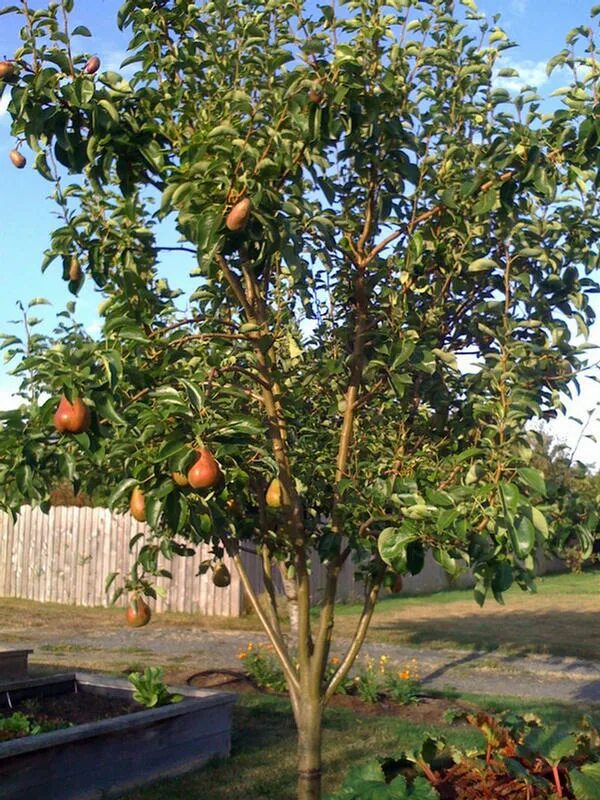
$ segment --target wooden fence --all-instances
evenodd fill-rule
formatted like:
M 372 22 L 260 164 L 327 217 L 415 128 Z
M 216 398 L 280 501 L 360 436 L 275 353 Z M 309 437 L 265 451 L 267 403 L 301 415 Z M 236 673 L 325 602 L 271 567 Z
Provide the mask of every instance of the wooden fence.
M 0 596 L 88 606 L 107 605 L 108 599 L 104 589 L 106 577 L 113 571 L 128 574 L 135 556 L 129 550 L 129 541 L 136 533 L 146 531 L 146 526 L 137 522 L 128 514 L 114 514 L 104 508 L 53 507 L 47 516 L 39 510 L 24 506 L 15 524 L 7 514 L 0 514 Z M 247 610 L 247 602 L 236 571 L 226 559 L 232 577 L 230 586 L 224 589 L 213 586 L 210 573 L 198 577 L 199 563 L 210 557 L 209 548 L 203 544 L 191 558 L 175 557 L 171 562 L 163 560 L 159 566 L 171 570 L 172 580 L 161 578 L 156 583 L 165 590 L 165 597 L 158 597 L 153 605 L 156 611 L 176 611 L 209 615 L 240 616 Z M 424 570 L 418 576 L 405 578 L 405 589 L 410 592 L 425 592 L 448 588 L 449 582 L 447 576 L 428 554 Z M 354 565 L 349 560 L 340 575 L 338 598 L 344 602 L 361 596 L 361 585 L 354 580 Z M 243 559 L 253 585 L 258 592 L 263 591 L 260 562 L 251 552 L 243 552 Z M 312 599 L 316 602 L 320 599 L 325 582 L 325 569 L 315 557 L 311 575 Z M 542 560 L 539 573 L 560 569 L 562 562 Z M 467 573 L 460 578 L 459 585 L 466 586 L 473 582 L 471 576 Z M 119 604 L 126 605 L 127 599 L 122 597 Z
M 129 514 L 114 514 L 104 508 L 53 507 L 47 516 L 37 508 L 23 506 L 15 524 L 7 514 L 0 514 L 0 596 L 88 606 L 108 605 L 108 598 L 104 589 L 106 577 L 115 570 L 126 575 L 130 570 L 135 556 L 129 550 L 129 541 L 137 532 L 146 532 L 146 526 L 134 520 Z M 213 586 L 210 573 L 198 577 L 200 563 L 211 556 L 207 545 L 199 546 L 193 557 L 174 557 L 172 561 L 161 559 L 158 566 L 172 571 L 173 579 L 158 578 L 156 584 L 167 592 L 164 598 L 159 596 L 153 604 L 156 611 L 176 611 L 209 615 L 240 616 L 248 607 L 237 573 L 226 557 L 225 562 L 231 571 L 231 585 L 225 589 Z M 250 552 L 243 552 L 243 559 L 253 585 L 258 591 L 262 591 L 260 560 Z M 350 563 L 343 574 L 340 583 L 340 597 L 347 600 L 357 591 Z M 313 573 L 313 595 L 316 601 L 319 596 L 319 589 L 324 583 L 324 569 L 316 563 Z M 119 603 L 124 606 L 127 601 L 124 596 Z

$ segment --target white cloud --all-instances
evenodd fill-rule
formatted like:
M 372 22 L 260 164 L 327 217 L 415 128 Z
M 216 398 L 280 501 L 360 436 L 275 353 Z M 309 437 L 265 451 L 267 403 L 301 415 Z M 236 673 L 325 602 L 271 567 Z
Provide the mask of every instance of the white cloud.
M 494 78 L 494 84 L 499 87 L 515 92 L 519 92 L 523 86 L 532 85 L 539 89 L 550 80 L 546 72 L 546 61 L 535 61 L 529 60 L 515 61 L 505 58 L 500 60 L 499 65 L 499 69 L 515 69 L 519 74 L 518 76 L 508 77 L 502 77 L 496 74 Z
M 527 10 L 528 6 L 528 0 L 511 0 L 510 5 L 510 11 L 514 14 L 519 16 L 524 15 Z
M 103 324 L 101 320 L 96 319 L 89 324 L 85 326 L 85 329 L 88 334 L 93 337 L 98 334 L 102 331 Z
M 20 398 L 14 396 L 11 390 L 4 389 L 0 389 L 0 410 L 8 410 L 16 408 L 20 402 Z

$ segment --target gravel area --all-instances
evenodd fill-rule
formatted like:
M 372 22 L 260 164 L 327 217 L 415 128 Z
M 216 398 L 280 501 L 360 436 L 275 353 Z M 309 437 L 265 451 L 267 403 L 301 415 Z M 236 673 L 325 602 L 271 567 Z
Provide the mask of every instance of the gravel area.
M 163 666 L 169 679 L 182 680 L 201 670 L 240 668 L 239 653 L 250 641 L 257 643 L 267 641 L 265 635 L 255 631 L 205 630 L 195 625 L 168 626 L 154 621 L 145 628 L 131 629 L 117 624 L 86 632 L 38 628 L 13 631 L 4 639 L 0 631 L 0 648 L 29 647 L 35 649 L 30 659 L 33 672 L 49 667 L 65 669 L 108 669 L 118 672 L 126 672 L 157 664 Z M 523 657 L 486 652 L 416 648 L 372 643 L 366 646 L 360 659 L 368 655 L 378 658 L 382 655 L 388 656 L 391 664 L 402 666 L 415 659 L 423 684 L 439 689 L 452 688 L 462 691 L 584 703 L 600 702 L 600 663 L 571 658 L 539 655 Z M 339 641 L 333 651 L 340 656 L 347 642 Z

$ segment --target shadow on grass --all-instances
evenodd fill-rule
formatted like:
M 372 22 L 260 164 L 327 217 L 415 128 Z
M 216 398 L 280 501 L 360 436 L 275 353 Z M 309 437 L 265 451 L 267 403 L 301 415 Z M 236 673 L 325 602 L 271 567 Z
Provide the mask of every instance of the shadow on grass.
M 541 653 L 600 661 L 600 615 L 596 612 L 584 611 L 580 612 L 551 609 L 539 611 L 512 610 L 508 607 L 500 611 L 495 608 L 488 614 L 485 608 L 475 613 L 424 619 L 412 619 L 400 616 L 393 620 L 373 620 L 371 631 L 373 640 L 416 646 L 421 644 L 442 647 L 457 647 L 489 652 L 502 649 L 515 657 L 525 656 L 532 653 Z

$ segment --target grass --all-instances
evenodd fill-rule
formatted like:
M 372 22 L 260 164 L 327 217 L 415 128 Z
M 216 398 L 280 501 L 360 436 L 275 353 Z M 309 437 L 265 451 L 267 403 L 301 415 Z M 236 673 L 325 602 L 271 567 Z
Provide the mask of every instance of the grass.
M 526 593 L 516 588 L 506 593 L 506 606 L 501 606 L 490 599 L 482 609 L 475 604 L 471 590 L 454 590 L 419 596 L 383 596 L 376 609 L 369 635 L 369 641 L 421 647 L 495 651 L 517 655 L 540 653 L 600 660 L 600 615 L 596 612 L 600 591 L 600 571 L 590 571 L 582 574 L 567 574 L 547 576 L 537 579 L 537 593 Z M 123 609 L 87 608 L 4 598 L 0 605 L 0 628 L 2 640 L 13 643 L 31 642 L 42 637 L 62 636 L 66 630 L 72 636 L 92 630 L 96 632 L 120 627 L 123 622 Z M 152 627 L 204 630 L 257 631 L 261 627 L 256 617 L 230 618 L 174 613 L 155 615 Z M 340 605 L 337 610 L 336 637 L 349 637 L 353 634 L 360 605 Z
M 448 591 L 426 596 L 385 596 L 376 610 L 370 640 L 431 647 L 475 648 L 515 653 L 543 652 L 600 659 L 600 620 L 597 613 L 597 599 L 600 588 L 600 573 L 590 572 L 580 575 L 547 576 L 538 580 L 538 594 L 525 594 L 515 589 L 507 593 L 505 608 L 490 601 L 482 610 L 473 602 L 471 591 Z M 286 800 L 295 796 L 295 730 L 287 700 L 277 697 L 250 694 L 241 696 L 234 712 L 234 733 L 232 759 L 215 761 L 196 773 L 129 794 L 122 800 L 195 800 L 199 797 L 221 800 Z M 341 782 L 349 766 L 377 755 L 392 755 L 416 742 L 424 731 L 433 728 L 393 717 L 363 715 L 342 709 L 330 709 L 324 723 L 325 792 L 333 791 Z M 115 629 L 123 624 L 123 609 L 83 608 L 10 599 L 0 603 L 0 626 L 3 641 L 43 641 L 46 637 Z M 510 698 L 457 695 L 457 699 L 467 699 L 492 712 L 510 708 L 517 712 L 536 712 L 549 722 L 575 722 L 582 710 L 561 704 L 525 702 Z M 182 627 L 197 629 L 259 630 L 255 617 L 240 619 L 211 618 L 181 614 L 157 615 L 152 624 L 159 628 Z M 109 671 L 140 669 L 157 660 L 141 647 L 126 646 L 114 651 L 97 651 L 103 663 L 93 666 Z M 79 661 L 95 657 L 91 647 L 56 643 L 41 648 L 58 663 L 67 658 Z M 477 742 L 477 732 L 440 725 L 435 729 L 457 745 L 468 746 Z M 360 606 L 338 607 L 338 635 L 349 635 L 354 627 Z M 172 681 L 183 652 L 161 659 Z M 133 663 L 142 657 L 144 664 Z
M 434 648 L 458 648 L 497 651 L 518 655 L 541 653 L 600 660 L 600 617 L 597 612 L 600 589 L 600 572 L 592 571 L 581 574 L 567 574 L 547 576 L 537 579 L 537 593 L 527 593 L 515 588 L 506 593 L 504 607 L 490 600 L 481 609 L 474 602 L 471 591 L 459 590 L 440 592 L 432 595 L 407 597 L 402 596 L 384 597 L 376 608 L 369 635 L 370 641 Z M 351 636 L 360 606 L 348 605 L 339 608 L 336 627 L 338 636 Z
M 285 699 L 261 695 L 241 695 L 234 711 L 234 730 L 231 759 L 213 761 L 199 771 L 177 779 L 159 782 L 150 787 L 127 794 L 122 800 L 196 800 L 201 797 L 213 800 L 290 800 L 295 797 L 295 730 L 289 706 Z M 344 709 L 332 709 L 327 712 L 324 723 L 323 757 L 324 763 L 324 794 L 335 790 L 341 783 L 349 767 L 377 756 L 394 756 L 401 750 L 416 745 L 425 732 L 443 734 L 451 744 L 468 749 L 481 741 L 479 733 L 473 729 L 461 727 L 421 725 L 392 717 L 380 716 L 364 716 Z M 514 711 L 538 713 L 549 722 L 576 723 L 581 715 L 581 710 L 559 704 L 547 703 L 530 704 L 514 699 L 477 696 L 476 703 L 487 710 L 494 711 L 510 708 Z

